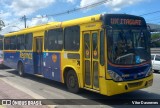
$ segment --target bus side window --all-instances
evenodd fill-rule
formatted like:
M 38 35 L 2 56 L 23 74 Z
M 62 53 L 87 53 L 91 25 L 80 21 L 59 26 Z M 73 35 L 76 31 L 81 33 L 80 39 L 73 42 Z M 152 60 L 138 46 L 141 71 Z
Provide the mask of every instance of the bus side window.
M 45 31 L 45 35 L 44 40 L 45 38 L 44 45 L 44 50 L 48 50 L 48 33 L 49 32 Z
M 31 33 L 29 33 L 25 35 L 25 50 L 32 50 L 32 46 L 33 34 Z
M 4 41 L 0 40 L 0 50 L 3 50 L 3 42 Z
M 25 39 L 24 35 L 20 35 L 18 36 L 17 37 L 17 50 L 24 50 L 25 48 Z
M 105 61 L 104 58 L 105 60 L 104 55 L 104 31 L 100 31 L 100 63 L 103 67 Z
M 16 50 L 17 49 L 17 45 L 16 44 L 17 40 L 16 36 L 12 36 L 11 38 L 10 36 L 10 50 Z
M 52 50 L 62 50 L 63 46 L 63 29 L 61 28 L 57 28 L 59 29 L 52 29 L 47 32 L 49 33 L 46 33 L 45 42 L 45 49 Z
M 80 27 L 78 26 L 71 26 L 73 27 L 69 27 L 65 28 L 64 34 L 65 38 L 64 36 L 65 41 L 64 39 L 65 42 L 64 43 L 64 49 L 68 51 L 75 51 L 79 50 L 80 44 Z
M 38 38 L 36 42 L 36 50 L 39 54 L 40 53 L 42 52 L 42 39 L 40 38 Z
M 5 50 L 9 50 L 10 48 L 10 37 L 5 37 L 4 40 L 4 48 Z

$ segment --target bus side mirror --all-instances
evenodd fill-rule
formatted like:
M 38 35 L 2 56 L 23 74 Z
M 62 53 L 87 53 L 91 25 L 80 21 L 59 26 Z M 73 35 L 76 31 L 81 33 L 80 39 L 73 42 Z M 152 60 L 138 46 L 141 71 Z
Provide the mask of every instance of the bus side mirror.
M 147 26 L 147 30 L 150 32 L 151 32 L 151 28 L 148 24 Z

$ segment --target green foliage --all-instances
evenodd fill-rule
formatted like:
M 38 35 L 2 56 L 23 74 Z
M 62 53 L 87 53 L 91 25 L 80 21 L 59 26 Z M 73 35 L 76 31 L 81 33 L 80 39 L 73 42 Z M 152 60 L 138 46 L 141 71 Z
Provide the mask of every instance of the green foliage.
M 160 47 L 160 40 L 158 41 L 153 42 L 155 41 L 153 40 L 160 39 L 160 33 L 155 33 L 151 35 L 151 40 L 153 41 L 151 45 L 152 48 L 156 47 Z
M 1 28 L 5 26 L 5 25 L 3 21 L 1 19 L 0 21 L 0 31 L 3 29 Z

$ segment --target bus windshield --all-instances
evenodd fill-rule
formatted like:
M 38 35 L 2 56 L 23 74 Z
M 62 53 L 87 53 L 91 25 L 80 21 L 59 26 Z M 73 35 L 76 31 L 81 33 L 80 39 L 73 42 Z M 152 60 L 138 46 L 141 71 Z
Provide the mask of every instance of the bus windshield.
M 122 65 L 127 64 L 125 65 L 139 64 L 144 62 L 150 60 L 150 50 L 149 46 L 150 36 L 147 30 L 143 29 L 114 29 L 112 30 L 107 30 L 108 48 L 108 55 L 109 61 L 113 63 L 114 64 L 118 64 Z

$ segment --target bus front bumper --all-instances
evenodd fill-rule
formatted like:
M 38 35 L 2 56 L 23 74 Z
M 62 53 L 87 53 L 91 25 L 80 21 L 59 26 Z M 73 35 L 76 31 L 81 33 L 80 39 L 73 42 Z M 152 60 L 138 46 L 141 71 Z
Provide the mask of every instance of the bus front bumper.
M 148 87 L 152 85 L 153 81 L 153 73 L 151 76 L 138 80 L 123 82 L 115 82 L 112 80 L 108 80 L 106 81 L 107 89 L 107 95 L 109 96 L 117 94 L 119 94 L 132 91 Z

